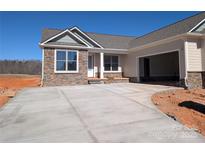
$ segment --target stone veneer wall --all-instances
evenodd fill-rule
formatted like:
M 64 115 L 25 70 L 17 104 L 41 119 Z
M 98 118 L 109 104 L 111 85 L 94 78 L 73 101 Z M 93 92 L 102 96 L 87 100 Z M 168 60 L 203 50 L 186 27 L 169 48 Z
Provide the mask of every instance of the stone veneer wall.
M 188 88 L 204 88 L 205 84 L 205 72 L 188 72 L 187 76 L 187 80 Z
M 54 73 L 54 56 L 55 52 L 54 51 L 55 49 L 46 48 L 45 50 L 44 48 L 44 73 L 43 86 L 54 86 L 71 85 L 84 84 L 88 84 L 87 75 L 87 68 L 88 60 L 87 51 L 79 51 L 79 72 L 77 73 Z
M 185 80 L 183 79 L 178 80 L 180 81 L 176 81 L 176 86 L 183 87 L 185 87 Z M 134 83 L 141 83 L 138 81 L 138 77 L 127 77 L 129 78 L 129 82 Z
M 122 72 L 114 72 L 116 73 L 108 72 L 104 72 L 104 78 L 122 78 L 123 77 Z
M 202 87 L 205 88 L 205 72 L 202 72 Z
M 127 77 L 129 78 L 129 82 L 136 83 L 138 83 L 138 77 Z

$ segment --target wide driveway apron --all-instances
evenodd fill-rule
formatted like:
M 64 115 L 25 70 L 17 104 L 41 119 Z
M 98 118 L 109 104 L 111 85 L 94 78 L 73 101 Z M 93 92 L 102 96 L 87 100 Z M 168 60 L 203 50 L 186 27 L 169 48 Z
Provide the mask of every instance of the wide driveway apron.
M 173 89 L 173 87 L 140 84 L 124 83 L 119 84 L 89 85 L 75 86 L 55 87 L 31 88 L 20 91 L 15 98 L 11 99 L 7 105 L 0 109 L 0 142 L 205 142 L 204 137 L 192 130 L 185 127 L 179 123 L 169 118 L 158 110 L 152 103 L 150 99 L 151 95 L 159 91 Z

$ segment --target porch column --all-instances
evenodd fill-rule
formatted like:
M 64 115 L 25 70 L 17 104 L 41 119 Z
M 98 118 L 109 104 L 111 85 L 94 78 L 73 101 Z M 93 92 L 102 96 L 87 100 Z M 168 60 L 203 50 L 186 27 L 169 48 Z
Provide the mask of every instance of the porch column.
M 139 64 L 140 62 L 139 57 L 136 57 L 136 74 L 137 82 L 140 82 L 140 69 Z
M 100 55 L 100 78 L 103 79 L 104 77 L 104 53 L 101 52 Z

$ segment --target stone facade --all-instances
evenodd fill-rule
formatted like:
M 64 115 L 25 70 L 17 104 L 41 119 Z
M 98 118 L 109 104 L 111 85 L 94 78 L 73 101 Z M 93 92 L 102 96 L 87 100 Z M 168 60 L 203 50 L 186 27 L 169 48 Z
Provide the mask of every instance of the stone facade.
M 122 72 L 113 72 L 115 73 L 111 72 L 104 72 L 104 78 L 122 78 L 123 77 Z
M 202 72 L 202 85 L 204 89 L 205 87 L 205 72 Z
M 88 54 L 87 51 L 79 51 L 79 72 L 77 73 L 55 73 L 54 70 L 54 59 L 55 49 L 47 48 L 45 49 L 44 50 L 44 71 L 43 86 L 58 86 L 71 85 L 84 84 L 88 84 L 87 75 Z
M 107 72 L 104 72 L 104 78 L 122 78 L 123 77 L 122 73 L 123 74 L 122 72 L 115 72 L 117 73 L 109 72 L 111 73 Z M 100 72 L 96 72 L 98 73 L 95 73 L 95 77 L 100 78 Z
M 205 72 L 188 72 L 187 76 L 187 80 L 188 88 L 204 88 L 205 80 Z
M 177 84 L 177 86 L 187 88 L 185 83 L 185 79 L 180 79 Z
M 105 85 L 106 84 L 115 83 L 129 83 L 129 78 L 116 78 L 118 79 L 113 79 L 109 80 L 109 79 L 104 80 Z
M 129 82 L 136 83 L 138 83 L 138 77 L 129 77 Z

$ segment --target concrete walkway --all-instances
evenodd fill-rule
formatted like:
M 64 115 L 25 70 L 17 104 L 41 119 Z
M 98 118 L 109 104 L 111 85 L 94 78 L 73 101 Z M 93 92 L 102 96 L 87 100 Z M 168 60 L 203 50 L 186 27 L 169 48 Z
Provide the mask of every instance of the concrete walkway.
M 78 86 L 56 87 L 34 88 L 26 89 L 21 91 L 2 108 L 0 110 L 0 142 L 205 142 L 205 139 L 199 134 L 183 126 L 160 112 L 151 102 L 150 97 L 153 93 L 164 90 L 173 89 L 173 87 L 126 83 L 122 84 L 88 85 Z

